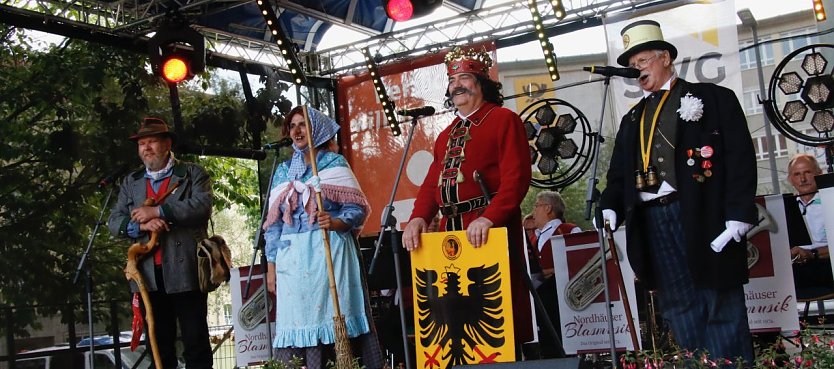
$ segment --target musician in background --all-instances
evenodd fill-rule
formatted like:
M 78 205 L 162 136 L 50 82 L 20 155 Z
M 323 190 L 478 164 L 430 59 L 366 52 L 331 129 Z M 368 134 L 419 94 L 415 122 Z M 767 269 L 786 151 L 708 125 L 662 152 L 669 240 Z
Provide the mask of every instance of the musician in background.
M 572 233 L 578 233 L 583 230 L 574 224 L 565 222 L 564 217 L 566 206 L 564 200 L 558 192 L 546 190 L 539 192 L 536 196 L 533 212 L 533 220 L 536 227 L 535 232 L 538 263 L 541 269 L 540 284 L 537 288 L 537 292 L 554 327 L 559 332 L 560 323 L 557 290 L 555 279 L 553 253 L 550 238 L 555 235 L 564 235 Z M 548 332 L 542 329 L 544 316 L 537 316 L 540 329 L 539 335 L 541 346 L 541 354 L 543 358 L 557 358 L 556 343 Z
M 198 242 L 208 237 L 207 226 L 212 210 L 212 198 L 211 181 L 205 169 L 196 164 L 177 160 L 171 150 L 175 136 L 162 119 L 145 117 L 138 132 L 129 138 L 138 144 L 138 154 L 146 169 L 128 174 L 122 182 L 117 202 L 112 209 L 108 222 L 109 230 L 116 236 L 129 238 L 133 242 L 147 243 L 152 232 L 158 232 L 158 245 L 153 255 L 146 255 L 139 268 L 148 291 L 155 322 L 156 339 L 164 369 L 175 369 L 178 364 L 176 353 L 177 324 L 182 334 L 183 355 L 187 369 L 211 369 L 213 364 L 207 321 L 207 294 L 200 291 L 198 283 L 196 248 Z M 153 206 L 144 206 L 145 199 L 152 198 L 163 199 Z M 131 291 L 137 292 L 136 284 L 131 282 Z
M 440 133 L 434 145 L 433 161 L 418 193 L 410 219 L 403 232 L 403 246 L 410 251 L 420 247 L 420 235 L 427 230 L 428 223 L 439 210 L 442 215 L 440 226 L 441 231 L 466 231 L 467 240 L 476 248 L 486 243 L 489 229 L 493 227 L 507 227 L 511 259 L 523 260 L 524 254 L 522 219 L 520 205 L 528 190 L 532 174 L 528 144 L 520 117 L 512 111 L 502 107 L 501 83 L 489 79 L 489 69 L 492 64 L 491 56 L 483 50 L 456 48 L 445 56 L 448 77 L 447 92 L 448 101 L 456 108 L 456 116 L 449 126 Z M 523 263 L 511 262 L 510 267 L 516 341 L 519 345 L 532 339 L 529 293 L 523 282 L 525 270 Z M 492 198 L 488 205 L 480 185 L 473 177 L 476 170 L 479 174 Z
M 834 284 L 824 221 L 824 208 L 818 195 L 818 190 L 814 176 L 821 175 L 822 171 L 816 158 L 809 154 L 796 154 L 788 163 L 788 179 L 795 189 L 797 196 L 797 204 L 804 219 L 812 242 L 810 245 L 791 245 L 791 256 L 794 261 L 793 270 L 795 285 L 799 288 L 813 288 L 817 287 L 831 289 Z
M 628 258 L 634 271 L 647 288 L 656 288 L 661 314 L 669 323 L 676 342 L 682 348 L 691 351 L 707 350 L 712 358 L 735 360 L 741 356 L 749 366 L 753 363 L 753 350 L 742 285 L 748 282 L 747 256 L 745 235 L 758 218 L 754 198 L 756 190 L 756 170 L 755 154 L 744 113 L 733 91 L 711 83 L 691 83 L 677 77 L 674 66 L 677 50 L 675 46 L 665 41 L 659 24 L 649 19 L 628 24 L 621 32 L 625 51 L 617 58 L 618 64 L 640 70 L 638 81 L 644 97 L 621 119 L 607 175 L 607 186 L 601 196 L 599 207 L 613 230 L 618 226 L 618 220 L 625 220 Z

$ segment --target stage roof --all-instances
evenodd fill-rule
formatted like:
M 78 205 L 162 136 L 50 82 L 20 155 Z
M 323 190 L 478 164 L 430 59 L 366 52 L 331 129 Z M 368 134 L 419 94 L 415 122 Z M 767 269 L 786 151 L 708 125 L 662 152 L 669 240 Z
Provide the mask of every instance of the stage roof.
M 272 3 L 284 31 L 298 45 L 299 53 L 309 75 L 329 78 L 361 67 L 360 48 L 367 47 L 380 52 L 384 60 L 412 57 L 460 44 L 489 40 L 515 44 L 535 40 L 526 0 L 445 0 L 442 6 L 451 17 L 403 29 L 385 15 L 383 0 L 277 0 Z M 235 65 L 245 64 L 250 72 L 258 73 L 256 66 L 283 70 L 286 66 L 273 42 L 254 0 L 11 0 L 0 3 L 0 21 L 16 26 L 145 52 L 148 38 L 162 21 L 176 12 L 207 38 L 208 65 L 236 69 Z M 540 0 L 538 4 L 547 32 L 550 36 L 600 24 L 601 15 L 675 1 L 669 0 L 564 0 L 568 16 L 560 21 L 556 20 L 549 1 Z M 326 32 L 338 32 L 345 28 L 368 36 L 364 39 L 322 50 L 317 46 Z

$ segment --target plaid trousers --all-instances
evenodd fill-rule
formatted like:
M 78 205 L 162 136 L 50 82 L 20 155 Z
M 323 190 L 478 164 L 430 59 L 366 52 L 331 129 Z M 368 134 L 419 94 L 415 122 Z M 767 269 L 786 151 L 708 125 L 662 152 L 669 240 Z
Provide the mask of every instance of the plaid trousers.
M 726 289 L 705 288 L 697 285 L 692 278 L 689 266 L 679 201 L 663 206 L 644 207 L 639 209 L 643 224 L 645 228 L 658 291 L 658 306 L 664 319 L 668 321 L 676 342 L 681 348 L 696 351 L 706 350 L 712 358 L 725 358 L 735 361 L 740 356 L 749 365 L 753 363 L 753 346 L 747 318 L 745 300 L 742 285 Z

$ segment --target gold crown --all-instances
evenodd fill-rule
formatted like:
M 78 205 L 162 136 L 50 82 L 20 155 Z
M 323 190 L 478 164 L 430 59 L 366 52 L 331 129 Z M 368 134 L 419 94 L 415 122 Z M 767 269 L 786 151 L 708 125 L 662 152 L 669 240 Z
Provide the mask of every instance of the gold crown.
M 492 58 L 485 48 L 479 51 L 474 49 L 470 49 L 463 51 L 460 47 L 456 47 L 445 56 L 445 63 L 447 66 L 447 71 L 449 75 L 466 72 L 480 74 L 487 76 L 490 68 L 493 64 Z

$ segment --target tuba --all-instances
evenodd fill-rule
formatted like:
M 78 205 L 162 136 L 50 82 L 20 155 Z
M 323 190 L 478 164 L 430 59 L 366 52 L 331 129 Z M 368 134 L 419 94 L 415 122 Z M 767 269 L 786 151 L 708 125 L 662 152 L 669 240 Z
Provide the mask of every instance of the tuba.
M 757 209 L 757 224 L 746 233 L 747 243 L 747 265 L 748 269 L 752 268 L 759 260 L 759 250 L 753 243 L 749 241 L 753 236 L 765 230 L 769 232 L 773 233 L 778 231 L 778 227 L 771 214 L 761 204 L 755 204 Z
M 566 302 L 571 309 L 575 311 L 581 311 L 588 307 L 592 301 L 604 291 L 604 284 L 602 272 L 603 259 L 601 255 L 601 251 L 597 251 L 577 273 L 574 277 L 569 280 L 565 289 L 565 298 Z M 611 257 L 611 253 L 610 249 L 606 249 L 606 254 L 605 259 L 607 260 Z M 621 252 L 617 255 L 623 255 Z

